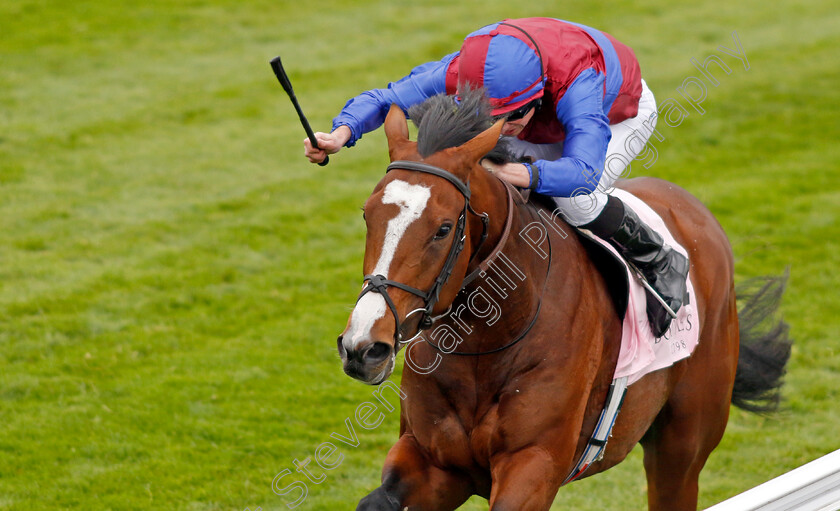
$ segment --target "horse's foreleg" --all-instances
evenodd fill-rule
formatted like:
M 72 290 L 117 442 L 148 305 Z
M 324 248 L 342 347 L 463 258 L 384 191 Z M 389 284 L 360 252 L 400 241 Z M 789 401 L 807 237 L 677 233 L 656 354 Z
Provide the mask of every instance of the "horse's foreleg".
M 474 493 L 472 481 L 465 475 L 454 471 L 444 470 L 429 463 L 420 450 L 413 436 L 404 434 L 390 450 L 383 471 L 381 486 L 362 499 L 357 507 L 357 511 L 401 511 L 405 509 L 412 510 L 454 510 Z
M 490 511 L 505 511 L 524 510 L 533 511 L 549 509 L 562 481 L 558 477 L 555 460 L 541 447 L 532 447 L 510 454 L 506 454 L 493 461 L 492 474 L 493 485 L 490 500 Z

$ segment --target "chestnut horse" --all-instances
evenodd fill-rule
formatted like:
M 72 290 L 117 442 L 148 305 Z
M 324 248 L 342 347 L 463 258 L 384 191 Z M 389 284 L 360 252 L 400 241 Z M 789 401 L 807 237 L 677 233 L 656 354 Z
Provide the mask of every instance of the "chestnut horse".
M 454 510 L 474 493 L 489 499 L 490 510 L 547 510 L 584 450 L 603 407 L 617 361 L 622 322 L 604 276 L 599 272 L 575 231 L 542 206 L 525 203 L 517 191 L 482 168 L 478 163 L 498 142 L 502 123 L 457 107 L 443 95 L 429 100 L 415 143 L 409 140 L 406 116 L 394 106 L 384 122 L 392 164 L 363 207 L 368 232 L 364 260 L 365 286 L 337 345 L 347 374 L 369 384 L 381 384 L 393 371 L 396 353 L 410 335 L 401 385 L 402 397 L 399 439 L 387 454 L 380 486 L 359 503 L 360 510 Z M 773 409 L 789 351 L 784 323 L 739 353 L 739 343 L 755 333 L 740 329 L 733 280 L 733 256 L 725 233 L 710 212 L 694 197 L 671 183 L 649 177 L 622 181 L 619 186 L 641 198 L 657 212 L 690 256 L 700 342 L 691 357 L 643 377 L 629 387 L 603 457 L 590 466 L 584 476 L 600 473 L 622 461 L 638 442 L 643 446 L 650 510 L 696 510 L 699 472 L 724 433 L 731 402 L 755 412 Z M 759 320 L 774 312 L 784 285 L 770 281 L 748 307 Z M 546 235 L 537 248 L 522 232 L 538 224 Z

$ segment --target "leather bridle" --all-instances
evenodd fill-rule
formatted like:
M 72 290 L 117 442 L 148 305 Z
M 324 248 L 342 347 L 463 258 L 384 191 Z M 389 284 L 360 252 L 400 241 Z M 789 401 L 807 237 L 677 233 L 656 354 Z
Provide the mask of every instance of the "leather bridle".
M 476 213 L 470 205 L 470 187 L 451 172 L 423 162 L 399 160 L 388 165 L 386 172 L 395 169 L 400 169 L 421 172 L 441 177 L 454 185 L 464 198 L 464 206 L 455 225 L 453 241 L 443 267 L 429 290 L 425 291 L 388 279 L 382 274 L 364 276 L 365 284 L 356 302 L 369 292 L 374 292 L 382 295 L 394 317 L 395 323 L 394 339 L 398 347 L 403 338 L 402 327 L 396 307 L 388 292 L 388 287 L 394 287 L 415 295 L 424 300 L 424 306 L 407 313 L 405 320 L 417 311 L 423 314 L 419 324 L 421 330 L 429 328 L 433 323 L 432 311 L 439 299 L 440 291 L 450 276 L 464 246 L 467 214 L 471 213 L 482 219 L 483 233 L 471 259 L 475 257 L 488 235 L 489 217 L 486 213 Z M 484 265 L 481 266 L 464 279 L 464 287 L 476 277 Z M 512 212 L 512 207 L 509 211 L 509 219 Z

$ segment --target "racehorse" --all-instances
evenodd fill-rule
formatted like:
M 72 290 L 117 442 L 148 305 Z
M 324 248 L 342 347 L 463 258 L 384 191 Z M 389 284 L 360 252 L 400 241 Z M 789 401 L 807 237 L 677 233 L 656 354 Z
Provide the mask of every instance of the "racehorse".
M 403 375 L 399 439 L 387 454 L 380 486 L 359 502 L 358 510 L 451 510 L 475 494 L 488 498 L 491 510 L 547 510 L 586 446 L 603 407 L 616 366 L 622 323 L 608 274 L 601 273 L 580 236 L 539 200 L 524 201 L 521 194 L 478 164 L 498 143 L 503 120 L 493 124 L 486 109 L 456 103 L 442 95 L 424 103 L 416 142 L 410 141 L 405 113 L 393 105 L 384 123 L 392 164 L 363 207 L 367 233 L 364 261 L 365 285 L 338 343 L 345 373 L 364 382 L 379 385 L 392 374 L 398 349 L 407 344 Z M 756 326 L 775 312 L 784 286 L 780 278 L 770 278 L 741 310 L 751 316 L 740 328 L 733 277 L 733 255 L 725 233 L 708 209 L 686 191 L 666 181 L 642 177 L 619 181 L 618 186 L 642 199 L 662 217 L 675 239 L 688 251 L 691 264 L 690 277 L 696 291 L 699 344 L 690 357 L 646 375 L 629 387 L 603 457 L 588 467 L 585 477 L 619 464 L 638 442 L 643 446 L 650 510 L 696 510 L 700 470 L 723 436 L 731 404 L 759 413 L 774 409 L 790 349 L 784 322 L 765 333 Z M 535 253 L 533 238 L 520 235 L 538 221 L 545 236 Z

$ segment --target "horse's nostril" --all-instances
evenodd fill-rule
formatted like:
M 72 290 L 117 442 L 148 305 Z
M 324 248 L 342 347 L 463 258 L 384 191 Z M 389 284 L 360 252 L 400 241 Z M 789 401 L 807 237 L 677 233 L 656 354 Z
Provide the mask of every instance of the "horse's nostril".
M 365 363 L 372 364 L 380 363 L 391 355 L 391 348 L 388 344 L 380 342 L 376 342 L 366 350 L 363 355 L 363 359 Z
M 339 354 L 342 358 L 346 358 L 347 355 L 346 350 L 343 344 L 343 336 L 339 335 L 337 339 L 337 347 Z

